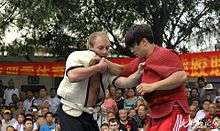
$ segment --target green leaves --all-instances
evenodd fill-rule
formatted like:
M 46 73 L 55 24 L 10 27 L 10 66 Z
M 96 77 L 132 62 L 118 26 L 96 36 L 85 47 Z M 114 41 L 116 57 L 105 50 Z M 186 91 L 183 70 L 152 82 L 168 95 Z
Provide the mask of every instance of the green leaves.
M 170 48 L 177 48 L 179 44 L 188 39 L 192 35 L 200 35 L 206 32 L 219 31 L 219 17 L 216 17 L 219 13 L 217 1 L 211 0 L 207 2 L 196 0 L 114 0 L 4 0 L 0 3 L 0 7 L 2 10 L 0 16 L 0 38 L 4 36 L 4 31 L 9 27 L 7 26 L 16 25 L 24 33 L 23 36 L 24 37 L 23 41 L 16 41 L 16 48 L 20 48 L 25 51 L 24 46 L 37 51 L 37 48 L 43 49 L 55 56 L 65 56 L 70 50 L 81 50 L 86 48 L 87 37 L 94 31 L 107 31 L 112 41 L 112 47 L 115 53 L 122 55 L 133 55 L 128 48 L 123 46 L 123 36 L 128 28 L 135 23 L 149 23 L 152 27 L 155 38 L 155 43 L 159 45 L 163 44 Z M 27 55 L 33 53 L 28 51 L 27 51 Z M 187 46 L 184 46 L 184 51 Z

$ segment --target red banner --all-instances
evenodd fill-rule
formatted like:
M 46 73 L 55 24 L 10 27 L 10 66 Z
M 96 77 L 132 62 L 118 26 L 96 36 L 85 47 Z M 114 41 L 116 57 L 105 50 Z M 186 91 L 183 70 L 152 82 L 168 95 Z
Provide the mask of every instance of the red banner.
M 0 63 L 0 75 L 19 75 L 36 76 L 40 76 L 57 77 L 62 77 L 64 72 L 64 62 L 6 62 L 4 63 Z
M 64 61 L 60 62 L 1 62 L 0 65 L 0 75 L 19 75 L 34 76 L 38 76 L 59 77 L 63 77 L 64 69 Z M 182 54 L 180 55 L 185 71 L 188 72 L 189 76 L 193 77 L 206 76 L 220 76 L 220 51 L 216 52 L 214 52 L 196 53 Z M 121 64 L 125 64 L 132 60 L 134 58 L 111 58 L 111 61 L 117 63 Z
M 182 60 L 185 71 L 188 72 L 189 76 L 194 77 L 205 76 L 220 76 L 220 51 L 216 51 L 218 52 L 213 52 L 197 53 L 181 54 L 181 60 Z

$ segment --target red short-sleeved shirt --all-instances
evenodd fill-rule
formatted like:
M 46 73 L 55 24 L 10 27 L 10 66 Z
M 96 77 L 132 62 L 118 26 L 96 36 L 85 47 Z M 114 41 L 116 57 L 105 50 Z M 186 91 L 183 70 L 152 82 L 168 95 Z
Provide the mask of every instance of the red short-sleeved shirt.
M 166 78 L 173 73 L 179 71 L 183 70 L 182 62 L 181 61 L 179 55 L 175 52 L 171 50 L 164 48 L 156 46 L 153 52 L 146 60 L 138 58 L 135 59 L 123 68 L 122 75 L 127 76 L 137 70 L 139 63 L 144 62 L 145 60 L 145 64 L 144 73 L 141 78 L 141 83 L 151 83 L 162 80 Z M 155 91 L 151 93 L 147 94 L 149 93 L 144 94 L 144 97 L 146 101 L 148 101 L 150 109 L 150 116 L 154 118 L 159 118 L 165 116 L 171 112 L 174 104 L 175 103 L 179 104 L 187 114 L 188 112 L 188 108 L 187 97 L 184 90 L 185 90 L 183 85 L 179 87 L 172 90 L 166 91 Z

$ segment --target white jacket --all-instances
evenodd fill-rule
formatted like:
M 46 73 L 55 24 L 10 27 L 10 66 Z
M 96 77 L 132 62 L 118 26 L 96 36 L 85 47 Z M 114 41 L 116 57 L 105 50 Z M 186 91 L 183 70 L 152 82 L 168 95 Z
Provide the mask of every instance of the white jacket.
M 95 112 L 96 109 L 94 109 L 90 107 L 85 107 L 86 99 L 87 92 L 89 91 L 89 84 L 90 80 L 89 78 L 78 82 L 71 83 L 68 78 L 66 74 L 69 69 L 80 67 L 88 67 L 91 59 L 97 55 L 93 52 L 88 50 L 84 51 L 76 51 L 70 54 L 67 59 L 66 63 L 66 67 L 64 77 L 59 86 L 57 92 L 58 95 L 61 96 L 61 103 L 63 104 L 62 108 L 64 112 L 72 116 L 76 117 L 81 116 L 82 112 L 86 112 L 91 114 Z M 105 94 L 105 90 L 115 77 L 116 76 L 109 75 L 111 74 L 107 72 L 103 74 L 102 75 L 102 84 L 99 94 L 98 98 L 100 98 L 104 100 Z

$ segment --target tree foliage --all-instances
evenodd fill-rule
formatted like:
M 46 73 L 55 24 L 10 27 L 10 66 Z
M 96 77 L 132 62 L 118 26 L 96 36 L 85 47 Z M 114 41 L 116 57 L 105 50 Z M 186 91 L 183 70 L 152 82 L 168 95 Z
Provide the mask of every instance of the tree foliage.
M 17 40 L 8 47 L 16 43 L 16 48 L 25 49 L 22 47 L 28 47 L 25 53 L 17 53 L 21 55 L 25 54 L 29 55 L 34 49 L 43 48 L 48 52 L 56 56 L 64 56 L 72 50 L 80 50 L 86 48 L 86 42 L 88 35 L 95 31 L 99 31 L 102 30 L 107 31 L 112 40 L 112 47 L 116 53 L 124 55 L 132 55 L 129 49 L 123 45 L 123 36 L 128 28 L 135 23 L 147 23 L 151 25 L 155 39 L 155 43 L 159 45 L 165 44 L 167 48 L 177 48 L 181 42 L 185 41 L 193 36 L 200 36 L 204 33 L 212 33 L 217 32 L 217 36 L 219 36 L 219 2 L 216 0 L 134 0 L 61 0 L 11 0 L 3 0 L 0 4 L 0 9 L 2 9 L 0 17 L 0 38 L 4 38 L 3 37 L 6 29 L 11 25 L 16 25 L 21 30 L 25 30 L 22 36 L 23 39 L 19 41 Z M 2 40 L 0 39 L 1 44 L 5 46 Z

